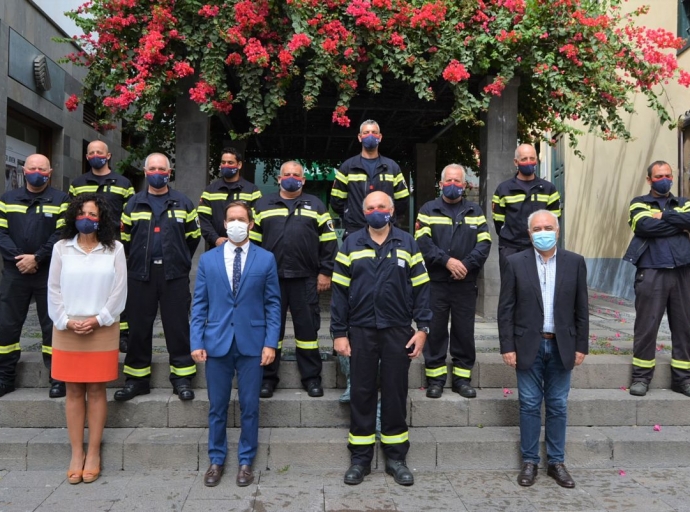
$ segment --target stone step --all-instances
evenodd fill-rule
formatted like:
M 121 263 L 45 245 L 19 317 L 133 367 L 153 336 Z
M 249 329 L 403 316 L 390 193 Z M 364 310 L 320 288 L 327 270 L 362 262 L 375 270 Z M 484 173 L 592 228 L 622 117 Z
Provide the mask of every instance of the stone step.
M 617 426 L 690 425 L 690 398 L 668 390 L 650 390 L 646 397 L 634 397 L 619 389 L 574 389 L 570 392 L 568 425 L 573 426 Z M 448 391 L 439 399 L 428 399 L 423 390 L 410 389 L 407 400 L 408 424 L 412 427 L 459 427 L 517 426 L 519 422 L 519 408 L 517 390 L 487 388 L 479 390 L 477 398 L 467 399 Z M 112 428 L 202 428 L 207 426 L 208 396 L 205 389 L 197 390 L 195 400 L 182 403 L 170 390 L 158 389 L 127 402 L 114 402 L 113 397 L 115 389 L 108 391 L 108 414 L 106 426 Z M 350 405 L 339 403 L 340 390 L 327 389 L 322 398 L 311 398 L 304 391 L 293 389 L 277 390 L 272 398 L 260 400 L 260 426 L 268 428 L 337 428 L 350 426 Z M 25 388 L 6 395 L 0 401 L 0 427 L 17 428 L 27 427 L 54 428 L 65 427 L 65 399 L 50 399 L 46 390 L 39 388 Z M 228 416 L 228 426 L 240 427 L 240 416 L 237 390 L 233 390 Z
M 657 431 L 649 427 L 567 427 L 566 462 L 577 480 L 577 469 L 684 467 L 690 466 L 690 428 L 669 426 Z M 430 428 L 411 428 L 409 434 L 411 446 L 407 459 L 409 467 L 415 470 L 517 470 L 520 464 L 518 427 L 434 427 Z M 208 465 L 207 448 L 208 429 L 203 428 L 107 428 L 104 433 L 102 449 L 103 468 L 106 473 L 124 470 L 205 470 Z M 337 470 L 345 471 L 349 464 L 346 428 L 262 428 L 259 432 L 259 449 L 254 464 L 255 469 L 281 471 L 300 469 Z M 0 430 L 0 470 L 65 470 L 69 461 L 70 447 L 66 429 L 16 428 Z M 229 449 L 228 465 L 232 468 L 235 463 L 239 429 L 228 429 Z M 385 464 L 379 444 L 375 452 L 373 467 L 380 470 Z M 544 461 L 545 453 L 542 430 L 541 454 Z
M 573 369 L 572 388 L 591 389 L 612 389 L 629 386 L 630 382 L 632 355 L 593 355 L 587 357 L 584 364 Z M 479 353 L 472 374 L 472 383 L 475 387 L 486 388 L 516 387 L 515 371 L 504 364 L 499 353 Z M 22 354 L 18 369 L 17 386 L 21 388 L 48 387 L 48 373 L 42 362 L 41 353 L 26 352 Z M 151 385 L 155 388 L 170 388 L 169 378 L 169 366 L 167 354 L 153 354 Z M 324 389 L 345 388 L 345 381 L 335 357 L 329 356 L 323 364 L 322 379 Z M 669 388 L 671 384 L 670 354 L 658 354 L 656 360 L 655 377 L 651 383 L 651 389 Z M 282 360 L 280 370 L 280 389 L 300 389 L 301 384 L 296 361 Z M 409 372 L 409 388 L 416 389 L 425 385 L 424 363 L 422 357 L 412 361 Z M 206 388 L 204 365 L 200 363 L 197 367 L 198 372 L 193 384 L 196 389 Z M 123 386 L 125 380 L 121 370 L 125 355 L 120 354 L 120 380 L 107 384 L 111 388 Z M 453 370 L 449 365 L 449 376 Z

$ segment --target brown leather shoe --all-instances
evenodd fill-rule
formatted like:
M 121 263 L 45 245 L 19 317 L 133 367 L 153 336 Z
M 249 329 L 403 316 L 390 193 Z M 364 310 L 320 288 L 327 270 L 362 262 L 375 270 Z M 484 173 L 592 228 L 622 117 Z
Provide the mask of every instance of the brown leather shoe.
M 538 470 L 538 465 L 530 462 L 525 462 L 523 464 L 517 480 L 519 485 L 527 487 L 532 486 L 535 482 L 537 476 Z
M 563 463 L 557 463 L 555 464 L 548 464 L 547 475 L 552 477 L 556 482 L 559 485 L 566 488 L 575 488 L 575 483 L 568 471 Z
M 241 487 L 245 487 L 250 485 L 254 480 L 254 475 L 252 469 L 250 465 L 240 465 L 239 468 L 236 480 L 237 485 Z
M 220 483 L 224 470 L 224 465 L 211 464 L 204 476 L 204 485 L 210 487 L 216 486 Z

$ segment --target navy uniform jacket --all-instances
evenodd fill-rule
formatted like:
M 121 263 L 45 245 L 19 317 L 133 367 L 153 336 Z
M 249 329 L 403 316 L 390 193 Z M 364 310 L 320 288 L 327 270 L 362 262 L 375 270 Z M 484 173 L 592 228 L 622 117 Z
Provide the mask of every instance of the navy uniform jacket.
M 258 187 L 241 177 L 235 182 L 227 182 L 222 178 L 216 180 L 207 186 L 201 196 L 198 208 L 201 232 L 204 239 L 211 247 L 215 247 L 217 239 L 221 237 L 227 237 L 226 230 L 224 226 L 225 214 L 224 209 L 230 202 L 238 200 L 244 201 L 253 209 L 256 202 L 262 195 Z
M 68 206 L 69 198 L 67 194 L 49 186 L 44 191 L 38 194 L 28 192 L 26 187 L 9 191 L 0 196 L 0 252 L 7 267 L 16 268 L 15 256 L 23 254 L 34 254 L 40 268 L 48 268 L 52 254 L 53 246 L 60 238 L 60 232 L 64 225 L 64 214 Z
M 460 260 L 467 269 L 467 274 L 463 282 L 475 281 L 489 254 L 491 246 L 491 238 L 485 216 L 480 206 L 473 202 L 463 199 L 456 218 L 453 218 L 453 209 L 440 197 L 423 205 L 418 214 L 415 233 L 415 238 L 424 256 L 431 281 L 457 282 L 446 267 L 448 260 L 452 257 Z
M 88 193 L 95 193 L 103 196 L 110 207 L 114 218 L 119 222 L 125 205 L 128 199 L 135 193 L 131 183 L 126 177 L 116 172 L 112 171 L 107 176 L 97 176 L 91 171 L 74 178 L 69 190 L 70 197 L 75 197 L 81 194 Z
M 381 329 L 410 326 L 413 319 L 419 328 L 428 327 L 432 317 L 429 301 L 429 279 L 422 255 L 417 244 L 409 233 L 392 226 L 391 231 L 385 242 L 380 247 L 372 240 L 366 227 L 347 237 L 337 255 L 332 279 L 331 332 L 334 338 L 346 336 L 350 326 Z
M 274 254 L 278 267 L 279 278 L 295 278 L 314 277 L 320 274 L 328 276 L 332 274 L 335 255 L 337 251 L 337 239 L 331 218 L 324 204 L 315 196 L 303 193 L 295 199 L 290 209 L 286 201 L 277 192 L 259 199 L 255 206 L 255 224 L 249 236 L 252 241 Z
M 192 259 L 201 237 L 197 212 L 191 200 L 179 191 L 170 188 L 165 211 L 161 223 L 164 274 L 167 280 L 188 276 L 191 269 Z M 155 224 L 152 213 L 152 209 L 148 201 L 148 189 L 134 195 L 127 204 L 122 216 L 122 228 L 121 239 L 128 257 L 128 276 L 136 280 L 148 282 L 150 273 L 153 230 Z
M 343 220 L 343 226 L 347 232 L 351 233 L 366 226 L 366 221 L 362 209 L 363 201 L 368 194 L 374 191 L 383 191 L 394 199 L 396 215 L 400 217 L 407 211 L 409 200 L 409 191 L 406 185 L 404 177 L 398 164 L 390 158 L 379 156 L 379 161 L 373 176 L 368 175 L 360 154 L 350 158 L 344 162 L 336 173 L 331 193 L 331 207 Z
M 518 178 L 514 177 L 499 184 L 492 198 L 493 219 L 496 231 L 499 236 L 499 246 L 506 246 L 518 248 L 527 248 L 532 246 L 528 232 L 527 220 L 530 214 L 536 211 L 544 209 L 549 210 L 559 217 L 561 216 L 560 195 L 555 186 L 550 182 L 538 177 L 531 182 L 518 182 Z M 530 183 L 530 193 L 526 194 L 522 184 Z
M 674 268 L 690 264 L 690 239 L 687 232 L 690 228 L 690 204 L 686 198 L 668 195 L 661 219 L 654 219 L 652 214 L 663 211 L 657 199 L 651 193 L 644 196 L 639 196 L 633 199 L 630 204 L 629 224 L 634 234 L 633 238 L 623 258 L 639 268 Z

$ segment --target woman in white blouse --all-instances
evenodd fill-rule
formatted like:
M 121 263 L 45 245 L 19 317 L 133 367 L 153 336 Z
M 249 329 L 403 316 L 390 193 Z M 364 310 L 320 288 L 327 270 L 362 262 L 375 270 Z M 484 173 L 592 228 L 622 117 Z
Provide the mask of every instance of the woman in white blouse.
M 127 270 L 123 245 L 118 240 L 118 219 L 115 219 L 103 196 L 94 194 L 83 194 L 74 198 L 65 214 L 65 227 L 60 241 L 54 245 L 49 274 L 48 289 L 49 314 L 54 323 L 52 376 L 66 383 L 66 419 L 72 451 L 71 461 L 67 475 L 70 484 L 94 482 L 100 474 L 100 446 L 107 413 L 106 382 L 117 379 L 119 346 L 119 316 L 125 307 L 127 290 Z M 84 453 L 84 419 L 88 418 L 89 434 L 88 451 Z

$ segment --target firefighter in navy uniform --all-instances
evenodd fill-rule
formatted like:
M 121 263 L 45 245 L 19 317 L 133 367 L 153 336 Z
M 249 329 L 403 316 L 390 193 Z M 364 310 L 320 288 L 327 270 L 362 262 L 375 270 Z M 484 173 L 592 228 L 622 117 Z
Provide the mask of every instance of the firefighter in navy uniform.
M 361 153 L 346 160 L 337 172 L 332 187 L 330 203 L 333 211 L 341 217 L 345 231 L 344 238 L 353 232 L 366 226 L 365 216 L 362 212 L 361 207 L 365 196 L 373 191 L 381 191 L 394 198 L 395 208 L 401 218 L 407 211 L 409 200 L 409 192 L 399 165 L 391 159 L 379 154 L 378 146 L 382 140 L 382 136 L 378 123 L 372 120 L 366 120 L 361 124 L 358 139 L 362 145 Z
M 110 207 L 114 218 L 119 222 L 125 205 L 128 199 L 134 195 L 134 189 L 130 181 L 124 176 L 111 170 L 109 166 L 111 155 L 107 145 L 101 141 L 92 141 L 87 147 L 86 158 L 91 168 L 89 172 L 83 174 L 74 179 L 69 189 L 70 198 L 85 193 L 95 193 L 103 196 Z M 128 322 L 125 310 L 120 316 L 120 349 L 123 353 L 127 351 L 128 337 Z
M 280 356 L 285 332 L 286 315 L 289 307 L 293 321 L 296 343 L 296 357 L 303 387 L 311 397 L 323 396 L 321 377 L 322 364 L 318 344 L 318 332 L 320 325 L 320 318 L 318 294 L 330 289 L 332 271 L 337 250 L 337 240 L 330 215 L 325 206 L 317 197 L 301 192 L 305 181 L 303 168 L 298 162 L 288 161 L 281 166 L 279 179 L 280 191 L 261 198 L 256 204 L 255 224 L 250 234 L 251 240 L 274 254 L 277 263 L 281 295 L 281 326 L 279 343 L 274 362 L 264 367 L 263 381 L 260 392 L 261 398 L 270 398 L 279 381 Z
M 129 320 L 130 328 L 129 345 L 124 364 L 125 387 L 115 393 L 114 400 L 125 401 L 150 392 L 150 384 L 152 349 L 152 331 L 159 304 L 170 364 L 170 378 L 174 392 L 182 400 L 192 400 L 195 396 L 190 384 L 197 371 L 192 359 L 190 347 L 189 312 L 191 300 L 189 277 L 193 256 L 201 237 L 197 212 L 191 200 L 183 194 L 168 187 L 171 168 L 167 156 L 155 152 L 146 158 L 144 168 L 149 188 L 134 195 L 128 202 L 123 213 L 121 238 L 128 258 L 128 285 L 127 310 L 131 312 Z
M 353 233 L 346 239 L 337 255 L 332 281 L 331 332 L 337 354 L 351 357 L 351 421 L 348 447 L 351 453 L 351 465 L 344 477 L 345 484 L 358 485 L 369 472 L 374 453 L 378 387 L 377 378 L 380 372 L 381 404 L 381 442 L 387 459 L 385 470 L 399 485 L 413 485 L 414 478 L 405 461 L 409 447 L 406 406 L 410 360 L 422 353 L 432 316 L 429 306 L 429 279 L 420 250 L 410 234 L 393 226 L 390 221 L 394 211 L 393 198 L 382 192 L 373 192 L 366 197 L 363 207 L 368 227 Z M 415 332 L 411 325 L 414 319 L 419 330 Z
M 257 186 L 239 175 L 243 164 L 242 156 L 237 149 L 230 147 L 222 150 L 221 160 L 219 169 L 222 176 L 207 186 L 201 196 L 198 211 L 202 236 L 210 248 L 216 247 L 227 241 L 227 234 L 224 226 L 225 212 L 225 207 L 233 201 L 239 200 L 243 201 L 253 208 L 256 202 L 262 195 Z
M 637 267 L 634 284 L 636 317 L 634 327 L 631 395 L 644 397 L 654 374 L 657 334 L 663 315 L 667 313 L 672 342 L 671 374 L 673 391 L 690 396 L 690 237 L 690 202 L 685 197 L 676 197 L 670 192 L 673 184 L 673 171 L 667 162 L 655 161 L 647 169 L 647 182 L 650 186 L 649 194 L 633 198 L 630 204 L 629 222 L 634 236 L 623 258 Z
M 499 265 L 502 272 L 508 256 L 532 247 L 527 227 L 527 221 L 530 214 L 536 211 L 544 209 L 552 211 L 559 218 L 561 214 L 560 195 L 553 183 L 536 176 L 538 165 L 536 149 L 531 144 L 522 144 L 516 149 L 514 163 L 517 170 L 515 177 L 500 183 L 497 187 L 492 199 L 493 220 L 499 240 Z
M 24 166 L 25 187 L 5 192 L 0 199 L 0 250 L 4 264 L 0 286 L 0 397 L 15 390 L 16 367 L 21 355 L 20 342 L 21 331 L 27 315 L 32 297 L 35 301 L 42 334 L 42 351 L 44 364 L 50 371 L 52 350 L 52 322 L 48 315 L 47 294 L 48 273 L 54 243 L 60 239 L 60 231 L 64 224 L 63 216 L 68 206 L 68 194 L 48 186 L 52 171 L 48 158 L 39 154 L 32 154 L 26 160 Z M 50 378 L 51 386 L 49 393 L 50 398 L 65 397 L 65 383 Z
M 433 315 L 429 336 L 424 347 L 425 370 L 427 381 L 426 397 L 441 398 L 447 376 L 446 356 L 449 346 L 453 365 L 452 390 L 467 398 L 476 398 L 476 391 L 470 384 L 471 374 L 476 358 L 474 331 L 477 291 L 476 279 L 490 252 L 491 240 L 485 216 L 479 205 L 463 198 L 465 183 L 465 172 L 462 166 L 451 163 L 442 170 L 440 185 L 443 196 L 423 205 L 418 214 L 416 225 L 415 238 L 424 256 L 430 279 L 430 302 Z M 450 339 L 448 329 L 449 313 L 451 318 Z

